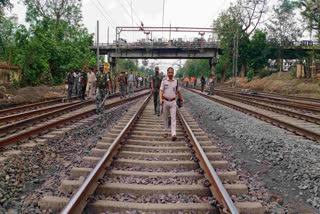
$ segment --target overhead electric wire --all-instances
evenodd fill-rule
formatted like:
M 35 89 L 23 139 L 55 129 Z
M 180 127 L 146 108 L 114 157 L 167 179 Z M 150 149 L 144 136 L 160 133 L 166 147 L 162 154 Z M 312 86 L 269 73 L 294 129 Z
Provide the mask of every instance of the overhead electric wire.
M 211 24 L 217 14 L 219 14 L 224 6 L 225 6 L 226 3 L 230 1 L 228 0 L 229 1 L 226 0 L 224 1 L 223 2 L 219 7 L 218 11 L 215 13 L 214 14 L 210 19 L 209 21 L 205 26 L 211 25 L 210 24 L 210 22 Z
M 98 4 L 102 7 L 100 8 L 104 8 L 103 9 L 110 19 L 112 23 L 115 23 L 107 10 L 101 3 L 99 0 L 97 0 Z
M 132 9 L 133 13 L 140 23 L 144 23 L 142 21 L 138 16 L 136 11 L 135 10 L 133 6 Z M 129 0 L 125 0 L 125 2 L 129 5 L 127 6 L 131 6 L 129 2 L 127 1 Z
M 114 28 L 115 28 L 115 27 L 112 22 L 108 19 L 98 6 L 95 4 L 93 0 L 90 1 L 93 3 L 93 4 L 99 11 L 109 24 Z
M 130 19 L 131 19 L 131 15 L 129 11 L 127 9 L 121 2 L 120 0 L 119 2 L 120 4 Z M 134 23 L 138 26 L 140 26 L 140 24 Z

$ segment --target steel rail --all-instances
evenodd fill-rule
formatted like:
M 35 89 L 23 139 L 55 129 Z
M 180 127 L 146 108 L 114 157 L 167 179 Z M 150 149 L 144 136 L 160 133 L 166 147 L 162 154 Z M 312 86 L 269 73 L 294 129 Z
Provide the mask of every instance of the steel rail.
M 64 112 L 74 110 L 74 109 L 83 107 L 91 104 L 95 102 L 93 101 L 86 101 L 84 102 L 76 103 L 71 105 L 71 106 L 64 107 L 60 109 L 56 110 L 43 114 L 30 118 L 12 123 L 7 125 L 3 126 L 0 127 L 0 134 L 2 134 L 11 131 L 9 130 L 17 129 L 17 127 L 23 126 L 33 122 L 40 121 L 46 119 L 55 115 L 58 115 L 64 113 Z
M 86 205 L 86 201 L 88 197 L 95 191 L 98 185 L 98 180 L 102 178 L 105 173 L 105 168 L 109 161 L 110 162 L 121 142 L 129 131 L 141 113 L 144 109 L 153 94 L 151 93 L 144 101 L 139 108 L 134 114 L 130 120 L 117 137 L 112 143 L 102 158 L 91 172 L 84 182 L 77 191 L 66 206 L 61 213 L 63 214 L 76 213 L 82 213 L 82 212 Z
M 320 99 L 315 98 L 303 97 L 299 96 L 283 95 L 276 94 L 274 93 L 258 92 L 256 96 L 259 97 L 272 99 L 286 101 L 290 102 L 291 101 L 305 105 L 313 105 L 320 106 Z M 223 87 L 218 87 L 214 90 L 220 91 L 224 91 L 231 92 L 235 93 L 240 94 L 242 89 L 234 88 L 230 89 Z M 297 101 L 297 100 L 302 101 L 310 102 L 312 103 L 298 102 Z M 252 96 L 254 95 L 247 94 L 243 94 L 242 95 L 248 96 Z
M 193 132 L 180 110 L 181 109 L 177 109 L 178 116 L 180 119 L 192 143 L 197 155 L 199 159 L 203 165 L 204 170 L 211 184 L 210 189 L 212 193 L 223 207 L 227 209 L 230 213 L 234 214 L 238 214 L 239 212 L 223 185 L 220 179 L 209 160 Z
M 63 108 L 64 107 L 70 106 L 76 104 L 74 103 L 68 103 L 57 106 L 50 106 L 46 108 L 36 109 L 30 111 L 18 113 L 19 114 L 10 115 L 2 117 L 0 117 L 0 124 L 8 122 L 12 120 L 15 120 L 21 118 L 27 117 L 32 115 L 44 113 L 59 109 Z
M 254 111 L 248 109 L 222 100 L 203 94 L 194 91 L 188 90 L 194 93 L 198 94 L 206 98 L 214 101 L 221 104 L 237 110 L 245 113 L 249 113 L 249 115 L 253 115 L 253 116 L 265 121 L 269 122 L 274 123 L 281 127 L 286 128 L 291 131 L 296 133 L 297 134 L 301 135 L 314 140 L 318 142 L 320 142 L 320 133 L 305 129 L 278 119 L 269 116 L 258 112 Z
M 226 97 L 229 98 L 231 97 L 232 99 L 246 104 L 268 110 L 278 113 L 284 114 L 295 118 L 306 120 L 306 121 L 318 124 L 320 124 L 320 118 L 315 117 L 303 114 L 289 110 L 280 108 L 266 104 L 260 103 L 253 101 L 248 100 L 243 98 L 231 96 L 227 95 Z M 319 112 L 320 114 L 320 111 Z
M 7 108 L 7 109 L 0 110 L 0 116 L 14 112 L 20 111 L 26 109 L 32 108 L 40 106 L 48 105 L 62 102 L 62 99 L 57 99 L 49 101 L 35 103 L 33 104 L 24 105 L 11 108 Z
M 81 113 L 73 115 L 69 117 L 56 121 L 37 127 L 34 128 L 27 131 L 23 132 L 4 138 L 3 137 L 0 141 L 0 148 L 14 143 L 20 140 L 23 140 L 29 137 L 40 133 L 51 128 L 54 128 L 67 122 L 73 121 L 73 120 L 94 114 L 97 108 L 93 108 L 93 109 L 85 111 Z M 105 105 L 105 108 L 111 108 L 122 104 L 139 98 L 148 94 L 150 93 L 148 92 L 137 96 L 118 101 L 117 102 Z
M 70 104 L 63 106 L 57 110 L 53 110 L 57 108 L 50 109 L 55 111 L 50 111 L 44 114 L 39 115 L 35 117 L 30 118 L 20 121 L 15 122 L 7 125 L 1 126 L 0 127 L 0 134 L 2 134 L 10 131 L 11 130 L 15 129 L 20 126 L 26 125 L 33 122 L 38 121 L 51 117 L 55 115 L 58 115 L 64 112 L 73 110 L 80 107 L 90 105 L 88 104 L 92 104 L 96 101 L 92 100 L 88 100 L 88 101 Z M 109 98 L 117 97 L 121 96 L 119 95 L 121 94 L 117 93 L 109 96 L 111 97 Z M 35 113 L 34 114 L 40 111 L 40 112 L 43 110 L 39 109 L 41 110 L 35 110 L 35 112 L 31 112 L 31 113 Z M 27 113 L 22 113 L 22 115 L 27 114 L 25 115 L 29 115 L 28 111 Z M 7 117 L 18 117 L 14 115 L 10 116 Z M 145 89 L 139 89 L 141 90 L 137 90 L 137 91 L 141 91 Z M 0 121 L 1 123 L 1 119 L 0 117 Z
M 320 113 L 320 109 L 320 105 L 316 105 L 292 101 L 287 100 L 287 101 L 280 99 L 282 101 L 278 101 L 268 100 L 267 102 L 277 105 L 279 105 L 287 107 L 291 107 L 297 109 L 299 109 L 305 111 L 310 111 L 316 113 Z M 256 96 L 252 96 L 244 95 L 246 97 L 249 97 L 254 100 L 259 101 L 266 102 L 266 100 L 262 97 L 258 95 L 256 98 Z M 227 96 L 235 96 L 235 94 L 234 93 L 230 92 L 221 91 L 215 90 L 217 94 L 227 94 Z M 242 95 L 244 94 L 238 93 L 236 93 L 238 95 Z M 270 97 L 266 97 L 264 98 L 269 98 L 270 100 Z M 273 99 L 272 97 L 271 99 Z M 318 107 L 319 109 L 317 109 Z

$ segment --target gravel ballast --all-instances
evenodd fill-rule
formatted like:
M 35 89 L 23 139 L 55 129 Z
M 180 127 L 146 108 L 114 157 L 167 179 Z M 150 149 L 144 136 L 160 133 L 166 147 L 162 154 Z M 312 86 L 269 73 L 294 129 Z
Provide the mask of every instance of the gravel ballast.
M 185 107 L 198 122 L 201 127 L 208 132 L 209 136 L 215 139 L 219 139 L 222 152 L 226 154 L 228 159 L 232 162 L 233 167 L 240 171 L 247 171 L 252 177 L 247 177 L 249 189 L 250 189 L 250 183 L 258 183 L 259 188 L 266 188 L 269 193 L 269 200 L 278 202 L 277 208 L 285 211 L 294 211 L 294 213 L 302 213 L 307 210 L 318 214 L 320 210 L 320 145 L 312 141 L 293 136 L 289 136 L 287 132 L 277 127 L 268 124 L 255 118 L 221 105 L 188 91 L 182 88 L 184 103 Z M 270 213 L 277 213 L 278 211 L 273 210 L 271 206 Z
M 95 115 L 85 119 L 83 124 L 75 122 L 73 128 L 62 136 L 49 140 L 43 144 L 36 145 L 36 147 L 24 150 L 20 156 L 9 158 L 7 161 L 0 163 L 1 172 L 0 173 L 0 214 L 5 213 L 42 213 L 38 205 L 39 200 L 43 195 L 62 196 L 59 188 L 61 181 L 69 176 L 70 170 L 74 167 L 79 167 L 83 157 L 89 154 L 91 150 L 117 120 L 121 118 L 126 111 L 138 101 L 132 101 L 127 104 L 116 107 L 106 110 L 103 115 Z

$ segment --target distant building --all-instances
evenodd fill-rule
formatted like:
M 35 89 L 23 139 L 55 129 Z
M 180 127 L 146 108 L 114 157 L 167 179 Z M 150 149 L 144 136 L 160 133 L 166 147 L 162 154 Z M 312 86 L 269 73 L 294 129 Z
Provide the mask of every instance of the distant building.
M 18 80 L 19 78 L 19 74 L 20 72 L 19 67 L 6 65 L 0 65 L 0 85 L 11 84 L 14 79 Z

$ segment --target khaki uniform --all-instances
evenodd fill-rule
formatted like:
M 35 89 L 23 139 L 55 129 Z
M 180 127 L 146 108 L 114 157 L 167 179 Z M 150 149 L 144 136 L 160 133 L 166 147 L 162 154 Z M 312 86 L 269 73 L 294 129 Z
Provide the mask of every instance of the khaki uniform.
M 92 71 L 91 74 L 89 71 L 87 75 L 88 83 L 86 89 L 88 98 L 90 99 L 93 98 L 94 86 L 94 84 L 96 81 L 97 80 L 95 75 Z
M 167 77 L 161 82 L 160 90 L 164 91 L 163 92 L 163 110 L 164 124 L 164 128 L 165 134 L 168 130 L 168 117 L 170 112 L 171 120 L 171 134 L 172 136 L 176 136 L 176 96 L 178 91 L 180 91 L 180 87 L 178 85 L 178 81 L 174 79 L 170 81 Z

